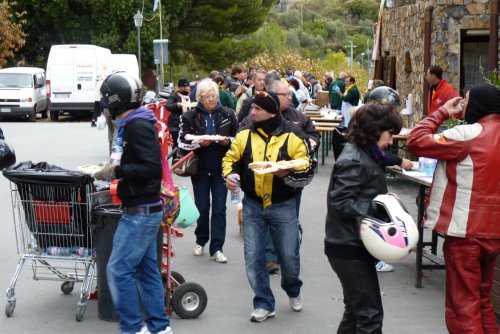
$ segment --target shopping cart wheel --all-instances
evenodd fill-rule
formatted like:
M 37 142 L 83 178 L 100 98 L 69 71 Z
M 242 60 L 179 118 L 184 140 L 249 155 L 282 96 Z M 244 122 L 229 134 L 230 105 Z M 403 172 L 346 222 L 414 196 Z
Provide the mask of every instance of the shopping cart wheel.
M 77 310 L 75 316 L 76 321 L 78 322 L 82 321 L 82 320 L 84 316 L 85 310 L 85 306 L 78 305 Z
M 193 319 L 198 317 L 205 310 L 208 301 L 206 293 L 202 286 L 196 283 L 191 282 L 187 282 L 180 285 L 173 291 L 172 298 L 172 306 L 175 313 L 180 317 L 184 319 Z
M 14 311 L 16 302 L 14 301 L 7 303 L 5 309 L 5 313 L 7 317 L 11 317 Z
M 76 282 L 70 281 L 66 281 L 61 284 L 61 291 L 65 294 L 67 295 L 71 293 L 73 290 L 75 283 Z

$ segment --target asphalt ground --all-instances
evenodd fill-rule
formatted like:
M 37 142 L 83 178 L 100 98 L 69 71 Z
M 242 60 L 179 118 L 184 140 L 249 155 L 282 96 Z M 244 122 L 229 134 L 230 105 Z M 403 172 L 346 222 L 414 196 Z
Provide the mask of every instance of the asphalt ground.
M 304 283 L 302 293 L 305 301 L 303 312 L 297 313 L 292 311 L 285 293 L 280 288 L 280 275 L 272 276 L 271 283 L 276 299 L 276 317 L 261 323 L 253 323 L 249 321 L 252 310 L 252 293 L 245 274 L 242 241 L 236 221 L 236 207 L 227 201 L 227 233 L 224 251 L 229 260 L 227 264 L 219 264 L 209 259 L 208 255 L 197 257 L 192 256 L 192 248 L 195 242 L 194 226 L 183 230 L 184 237 L 175 239 L 176 254 L 173 260 L 172 269 L 182 274 L 186 280 L 200 284 L 208 294 L 208 307 L 197 319 L 188 320 L 182 319 L 175 314 L 171 316 L 174 333 L 260 333 L 335 333 L 343 312 L 342 289 L 323 252 L 324 224 L 326 212 L 326 193 L 333 164 L 333 158 L 331 152 L 324 166 L 320 166 L 317 174 L 311 184 L 305 188 L 302 198 L 300 220 L 304 229 L 304 237 L 301 249 L 301 277 Z M 79 292 L 79 283 L 71 295 L 62 294 L 59 281 L 34 281 L 32 267 L 27 263 L 19 276 L 16 288 L 17 303 L 12 317 L 7 318 L 4 313 L 0 314 L 0 333 L 118 333 L 118 324 L 98 319 L 97 302 L 90 299 L 82 322 L 75 322 L 75 315 Z M 64 168 L 73 169 L 80 165 L 108 160 L 107 132 L 91 128 L 89 119 L 62 117 L 60 123 L 39 119 L 37 123 L 0 120 L 0 124 L 9 143 L 14 146 L 19 161 L 46 161 Z M 444 270 L 426 271 L 421 290 L 414 287 L 414 270 L 415 254 L 410 254 L 403 262 L 394 264 L 395 272 L 379 274 L 385 315 L 383 333 L 447 333 L 444 318 Z M 0 290 L 5 291 L 14 274 L 18 258 L 9 183 L 4 177 L 0 175 Z M 388 179 L 389 189 L 399 195 L 416 220 L 416 186 L 400 180 Z M 177 184 L 190 187 L 190 179 L 174 177 Z M 5 295 L 0 301 L 7 301 Z

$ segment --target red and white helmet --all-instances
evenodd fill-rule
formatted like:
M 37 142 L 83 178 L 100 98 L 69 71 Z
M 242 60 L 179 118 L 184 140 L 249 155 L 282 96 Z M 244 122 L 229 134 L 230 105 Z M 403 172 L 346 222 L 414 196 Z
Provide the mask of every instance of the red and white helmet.
M 368 252 L 376 258 L 383 261 L 390 262 L 396 262 L 401 260 L 408 255 L 412 248 L 416 246 L 419 236 L 417 227 L 413 219 L 397 196 L 389 195 L 385 194 L 376 196 L 374 200 L 378 208 L 377 218 L 373 217 L 365 217 L 362 221 L 360 227 L 360 233 L 361 239 Z

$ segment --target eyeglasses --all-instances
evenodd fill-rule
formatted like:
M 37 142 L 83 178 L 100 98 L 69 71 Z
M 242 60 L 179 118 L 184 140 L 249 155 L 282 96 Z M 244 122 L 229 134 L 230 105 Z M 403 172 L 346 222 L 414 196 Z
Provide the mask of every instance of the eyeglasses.
M 265 98 L 269 97 L 274 103 L 276 107 L 279 111 L 279 108 L 280 110 L 278 102 L 270 95 L 267 92 L 263 91 L 259 91 L 255 94 L 257 95 L 261 98 Z
M 208 100 L 217 99 L 217 95 L 212 93 L 213 94 L 202 95 L 200 96 L 204 99 Z
M 285 93 L 274 93 L 279 96 L 289 97 L 291 96 L 291 92 L 287 92 Z

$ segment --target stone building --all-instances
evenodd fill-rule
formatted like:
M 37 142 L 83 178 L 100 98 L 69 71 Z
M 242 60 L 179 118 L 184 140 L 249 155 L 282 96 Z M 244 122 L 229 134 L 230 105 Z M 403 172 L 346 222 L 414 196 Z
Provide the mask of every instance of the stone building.
M 425 79 L 425 73 L 430 65 L 440 65 L 444 71 L 443 77 L 462 95 L 474 84 L 483 82 L 497 66 L 498 54 L 498 0 L 435 0 L 431 1 L 415 0 L 392 0 L 392 7 L 384 10 L 383 15 L 379 19 L 381 26 L 375 77 L 382 79 L 389 85 L 397 90 L 405 100 L 410 92 L 413 96 L 413 113 L 410 126 L 427 114 L 427 102 L 428 85 Z

